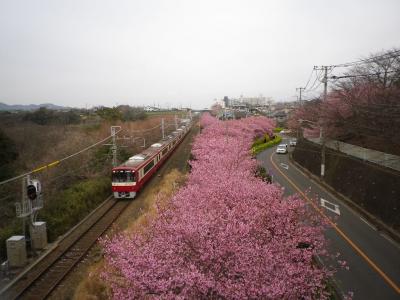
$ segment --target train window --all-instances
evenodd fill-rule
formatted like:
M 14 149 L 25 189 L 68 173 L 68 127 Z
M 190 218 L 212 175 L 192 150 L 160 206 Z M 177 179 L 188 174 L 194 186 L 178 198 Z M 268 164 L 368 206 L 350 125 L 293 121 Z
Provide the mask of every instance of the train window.
M 167 147 L 162 151 L 162 155 L 165 155 L 168 151 L 168 147 Z
M 112 181 L 115 182 L 134 182 L 136 181 L 136 177 L 134 172 L 133 171 L 125 170 L 117 170 L 112 172 Z
M 144 174 L 146 174 L 154 165 L 154 160 L 151 161 L 151 162 L 147 164 L 144 168 Z

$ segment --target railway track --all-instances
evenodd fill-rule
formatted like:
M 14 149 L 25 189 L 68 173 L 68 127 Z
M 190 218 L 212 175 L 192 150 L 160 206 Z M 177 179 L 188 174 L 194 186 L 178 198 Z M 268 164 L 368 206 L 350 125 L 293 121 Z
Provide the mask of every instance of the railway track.
M 94 244 L 97 240 L 109 227 L 128 205 L 131 202 L 122 200 L 117 201 L 110 197 L 95 212 L 90 215 L 65 237 L 59 243 L 54 249 L 24 275 L 17 280 L 5 291 L 0 295 L 0 299 L 46 299 L 62 280 L 65 276 L 73 270 L 74 266 L 78 263 Z
M 131 202 L 128 200 L 119 200 L 109 197 L 105 202 L 62 238 L 54 248 L 43 258 L 21 276 L 17 277 L 17 279 L 4 290 L 0 292 L 0 300 L 7 299 L 44 299 L 48 297 L 83 258 L 97 240 L 110 226 Z M 186 168 L 186 162 L 189 156 L 181 153 L 177 156 L 174 152 L 163 167 L 170 165 L 168 168 Z M 192 130 L 189 134 L 191 138 L 185 138 L 183 142 L 187 144 L 184 148 L 190 149 L 190 141 L 197 132 Z

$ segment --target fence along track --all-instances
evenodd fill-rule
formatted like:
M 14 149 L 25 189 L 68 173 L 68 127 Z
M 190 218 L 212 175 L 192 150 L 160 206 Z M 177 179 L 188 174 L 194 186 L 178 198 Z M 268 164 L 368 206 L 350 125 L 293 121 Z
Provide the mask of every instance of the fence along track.
M 112 199 L 85 222 L 84 222 L 72 233 L 60 242 L 59 246 L 37 265 L 5 292 L 1 297 L 6 297 L 3 299 L 45 299 L 82 258 L 97 240 L 107 229 L 127 206 L 131 202 Z

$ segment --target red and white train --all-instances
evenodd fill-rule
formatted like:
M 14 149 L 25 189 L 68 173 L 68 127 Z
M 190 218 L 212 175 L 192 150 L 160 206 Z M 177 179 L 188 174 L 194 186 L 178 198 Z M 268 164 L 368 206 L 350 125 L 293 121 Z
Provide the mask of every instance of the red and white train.
M 185 120 L 186 122 L 182 126 L 159 142 L 152 145 L 147 149 L 142 152 L 131 157 L 124 163 L 112 169 L 112 190 L 115 198 L 134 198 L 136 194 L 151 177 L 162 165 L 184 138 L 190 129 L 191 127 L 189 120 Z

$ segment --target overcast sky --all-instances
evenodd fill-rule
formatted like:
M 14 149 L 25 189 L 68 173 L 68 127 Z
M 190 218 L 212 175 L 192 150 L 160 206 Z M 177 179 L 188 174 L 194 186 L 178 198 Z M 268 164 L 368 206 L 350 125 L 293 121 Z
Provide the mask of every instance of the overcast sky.
M 351 61 L 378 51 L 400 46 L 400 0 L 289 1 L 279 0 L 274 1 L 164 0 L 121 1 L 85 0 L 69 1 L 11 0 L 0 0 L 0 101 L 10 104 L 51 103 L 78 107 L 123 104 L 135 105 L 188 106 L 198 108 L 210 106 L 215 98 L 262 95 L 269 96 L 278 101 L 295 100 L 295 88 L 305 85 L 314 65 L 335 64 Z

